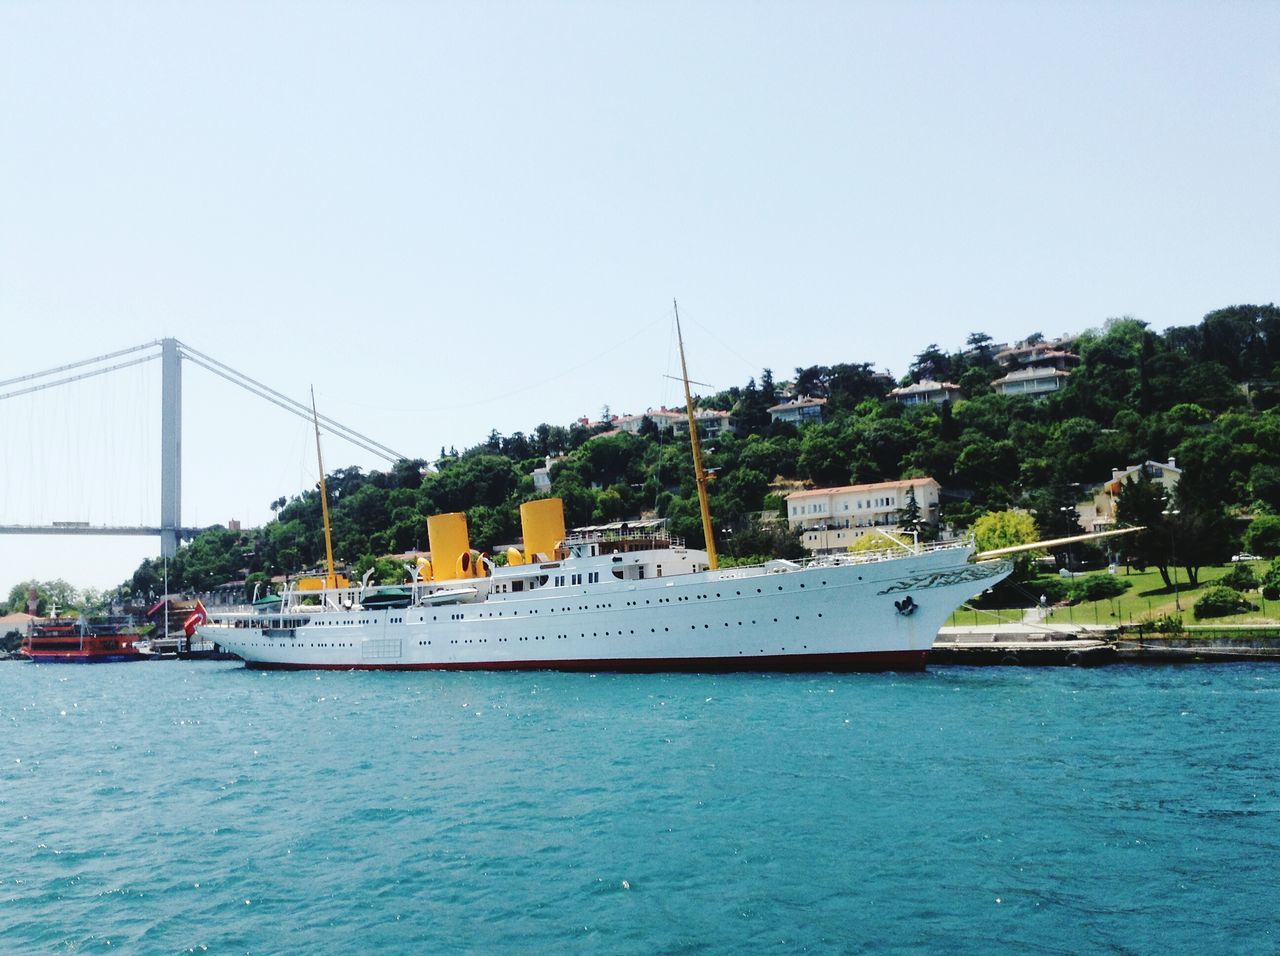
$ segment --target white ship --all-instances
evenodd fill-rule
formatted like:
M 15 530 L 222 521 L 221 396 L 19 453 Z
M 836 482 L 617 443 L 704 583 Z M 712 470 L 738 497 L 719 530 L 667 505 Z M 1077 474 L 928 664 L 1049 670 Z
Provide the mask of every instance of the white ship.
M 925 545 L 917 549 L 820 558 L 801 565 L 779 560 L 758 567 L 710 570 L 708 552 L 681 547 L 678 541 L 638 532 L 605 530 L 566 537 L 553 560 L 497 567 L 487 576 L 417 583 L 405 588 L 350 587 L 288 592 L 278 612 L 219 616 L 198 628 L 201 636 L 242 657 L 249 667 L 297 669 L 548 669 L 600 671 L 811 671 L 920 670 L 940 627 L 962 602 L 1005 577 L 1012 568 L 1008 561 L 969 562 L 974 549 L 967 543 Z
M 414 570 L 413 583 L 403 587 L 351 587 L 334 572 L 322 460 L 320 489 L 329 569 L 323 587 L 287 591 L 276 611 L 225 615 L 194 625 L 202 638 L 238 655 L 253 668 L 427 670 L 531 669 L 643 671 L 797 671 L 920 670 L 944 620 L 966 600 L 1008 576 L 1013 566 L 1005 560 L 971 563 L 974 547 L 964 542 L 910 547 L 893 543 L 890 551 L 820 557 L 804 564 L 777 560 L 752 568 L 719 569 L 708 506 L 704 471 L 685 370 L 686 407 L 707 551 L 690 549 L 656 528 L 602 528 L 567 536 L 560 499 L 539 499 L 521 505 L 524 550 L 509 549 L 500 568 L 470 549 L 464 514 L 435 515 L 427 520 L 432 561 Z

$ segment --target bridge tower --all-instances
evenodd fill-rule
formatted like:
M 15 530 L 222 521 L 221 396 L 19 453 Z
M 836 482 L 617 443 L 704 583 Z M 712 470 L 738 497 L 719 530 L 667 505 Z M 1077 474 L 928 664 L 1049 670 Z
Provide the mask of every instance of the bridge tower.
M 161 358 L 161 449 L 160 524 L 142 527 L 90 526 L 88 522 L 55 522 L 51 525 L 0 524 L 0 534 L 140 535 L 161 537 L 161 555 L 169 559 L 177 554 L 180 541 L 192 539 L 201 529 L 183 527 L 181 519 L 182 389 L 182 363 L 188 360 L 220 377 L 338 437 L 395 465 L 407 457 L 323 415 L 317 415 L 313 407 L 292 399 L 171 337 L 39 372 L 0 381 L 0 401 L 76 382 Z M 148 353 L 111 364 L 104 364 L 133 353 Z
M 161 391 L 162 395 L 161 422 L 161 553 L 164 558 L 172 558 L 177 554 L 181 521 L 181 359 L 178 341 L 174 338 L 166 338 L 161 341 Z

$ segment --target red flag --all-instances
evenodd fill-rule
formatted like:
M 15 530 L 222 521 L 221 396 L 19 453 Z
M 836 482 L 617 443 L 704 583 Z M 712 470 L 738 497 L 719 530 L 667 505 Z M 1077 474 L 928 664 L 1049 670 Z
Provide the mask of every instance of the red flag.
M 186 636 L 190 637 L 194 635 L 197 626 L 207 623 L 208 619 L 207 612 L 201 601 L 197 599 L 194 611 L 185 619 L 183 627 Z

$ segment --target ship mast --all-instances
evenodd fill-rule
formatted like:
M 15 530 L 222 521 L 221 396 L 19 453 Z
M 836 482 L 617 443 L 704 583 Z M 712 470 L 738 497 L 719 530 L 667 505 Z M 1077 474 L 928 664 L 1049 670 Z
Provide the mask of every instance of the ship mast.
M 691 446 L 701 517 L 710 570 L 718 570 L 718 558 L 715 546 L 706 483 L 710 480 L 703 466 L 701 448 L 690 390 L 682 336 L 678 313 L 678 304 L 673 299 L 678 340 Z
M 329 512 L 328 508 L 325 475 L 321 451 L 320 435 L 314 395 L 314 388 L 311 388 L 311 394 L 316 441 L 317 457 L 318 462 L 322 516 L 326 551 L 327 569 L 326 587 L 331 589 L 337 587 L 337 582 L 334 563 Z

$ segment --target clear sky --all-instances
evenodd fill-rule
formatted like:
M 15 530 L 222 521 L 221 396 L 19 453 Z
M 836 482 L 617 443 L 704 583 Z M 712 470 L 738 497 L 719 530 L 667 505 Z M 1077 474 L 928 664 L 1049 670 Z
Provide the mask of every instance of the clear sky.
M 1080 330 L 1129 313 L 1162 330 L 1231 303 L 1275 301 L 1280 273 L 1280 3 L 791 3 L 3 2 L 0 12 L 0 381 L 170 335 L 298 399 L 314 384 L 321 411 L 415 458 L 535 426 L 674 402 L 671 299 L 679 298 L 694 379 L 720 387 L 741 384 L 767 366 L 786 379 L 796 366 L 869 361 L 898 375 L 928 343 L 954 349 L 974 330 L 1002 340 Z M 158 521 L 159 372 L 156 363 L 0 405 L 5 438 L 0 523 Z M 184 371 L 184 521 L 262 523 L 272 499 L 301 492 L 317 476 L 307 426 L 192 365 Z M 29 576 L 103 588 L 122 581 L 158 541 L 0 536 L 0 593 Z M 325 466 L 379 467 L 378 459 L 328 438 Z

